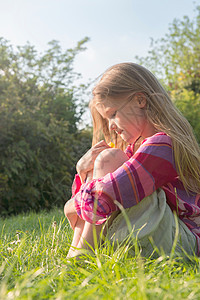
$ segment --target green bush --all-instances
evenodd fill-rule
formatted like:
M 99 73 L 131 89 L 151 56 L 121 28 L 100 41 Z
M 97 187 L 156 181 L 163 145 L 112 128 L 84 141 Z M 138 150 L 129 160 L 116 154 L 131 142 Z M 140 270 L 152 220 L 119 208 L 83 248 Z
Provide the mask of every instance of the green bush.
M 172 23 L 169 26 L 168 31 L 163 38 L 155 40 L 152 39 L 149 51 L 147 57 L 136 57 L 137 61 L 152 71 L 160 80 L 172 97 L 173 100 L 178 108 L 188 120 L 192 126 L 197 139 L 200 145 L 200 127 L 199 123 L 200 115 L 200 5 L 194 6 L 195 16 L 191 19 L 187 16 L 185 16 L 181 19 L 174 19 Z
M 75 172 L 75 164 L 78 159 L 89 147 L 91 143 L 91 136 L 90 132 L 78 130 L 78 123 L 84 110 L 84 105 L 77 104 L 78 91 L 84 92 L 84 86 L 75 87 L 71 84 L 75 78 L 71 65 L 76 54 L 83 49 L 82 45 L 87 39 L 80 42 L 76 48 L 63 53 L 58 43 L 54 41 L 50 43 L 50 48 L 43 56 L 39 56 L 32 46 L 27 45 L 14 51 L 7 41 L 1 39 L 0 44 L 0 157 L 0 215 L 6 215 L 31 210 L 47 209 L 53 206 L 62 206 L 71 196 L 71 185 Z

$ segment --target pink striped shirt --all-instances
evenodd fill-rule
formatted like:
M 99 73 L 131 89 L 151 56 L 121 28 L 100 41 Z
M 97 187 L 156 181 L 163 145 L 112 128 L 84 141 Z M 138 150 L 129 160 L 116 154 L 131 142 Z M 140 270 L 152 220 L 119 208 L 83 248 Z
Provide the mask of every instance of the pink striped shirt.
M 156 189 L 161 188 L 165 191 L 168 204 L 172 210 L 175 210 L 180 218 L 197 238 L 198 249 L 200 245 L 200 195 L 193 193 L 188 194 L 184 188 L 182 183 L 179 179 L 176 169 L 173 154 L 171 138 L 164 133 L 160 132 L 144 140 L 138 150 L 134 153 L 134 144 L 129 145 L 125 151 L 129 159 L 113 173 L 109 173 L 103 177 L 81 185 L 80 180 L 77 174 L 74 182 L 72 196 L 75 200 L 75 207 L 80 218 L 91 223 L 102 224 L 112 212 L 119 209 L 114 202 L 116 199 L 125 209 L 135 205 L 145 197 L 151 195 Z

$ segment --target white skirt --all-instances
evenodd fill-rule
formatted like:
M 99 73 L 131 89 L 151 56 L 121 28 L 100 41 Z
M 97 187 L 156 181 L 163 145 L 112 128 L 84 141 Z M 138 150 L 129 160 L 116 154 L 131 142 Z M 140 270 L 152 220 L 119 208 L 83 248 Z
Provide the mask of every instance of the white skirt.
M 195 236 L 181 220 L 176 216 L 172 212 L 166 201 L 166 195 L 162 189 L 159 189 L 151 195 L 145 198 L 135 206 L 127 209 L 122 209 L 120 213 L 116 216 L 115 214 L 109 218 L 104 227 L 107 228 L 107 232 L 106 236 L 114 245 L 118 245 L 122 243 L 129 243 L 131 247 L 129 251 L 130 254 L 135 255 L 135 246 L 139 247 L 142 256 L 147 257 L 159 257 L 164 251 L 165 255 L 170 255 L 173 251 L 175 255 L 181 256 L 194 255 L 197 251 L 197 245 Z

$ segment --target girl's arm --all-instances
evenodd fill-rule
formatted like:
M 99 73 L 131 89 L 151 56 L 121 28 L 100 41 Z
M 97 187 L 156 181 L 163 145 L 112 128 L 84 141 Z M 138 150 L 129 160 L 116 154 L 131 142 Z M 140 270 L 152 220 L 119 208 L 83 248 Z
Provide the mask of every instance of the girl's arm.
M 127 161 L 113 173 L 109 173 L 103 177 L 98 179 L 94 179 L 90 182 L 81 187 L 80 191 L 75 195 L 75 207 L 80 218 L 88 222 L 98 224 L 102 224 L 113 211 L 117 210 L 117 206 L 115 200 L 121 204 L 125 208 L 131 207 L 135 205 L 144 198 L 152 194 L 155 190 L 172 181 L 178 176 L 174 162 L 173 152 L 171 138 L 164 133 L 158 133 L 155 135 L 146 139 L 136 153 Z
M 75 183 L 74 191 L 72 191 L 72 198 L 66 202 L 65 206 L 64 207 L 64 211 L 65 215 L 67 218 L 69 222 L 72 229 L 74 230 L 75 227 L 78 219 L 77 211 L 75 205 L 75 200 L 74 200 L 76 193 L 80 190 L 81 186 L 80 179 L 76 177 L 75 176 L 75 180 L 74 185 Z M 93 178 L 93 170 L 90 170 L 87 174 L 86 179 L 86 183 L 90 182 Z
M 90 172 L 90 175 L 94 167 L 94 162 L 99 154 L 104 150 L 110 148 L 104 140 L 103 140 L 96 144 L 84 154 L 78 162 L 76 168 L 79 175 L 81 179 L 81 182 L 84 183 L 89 175 L 88 172 Z

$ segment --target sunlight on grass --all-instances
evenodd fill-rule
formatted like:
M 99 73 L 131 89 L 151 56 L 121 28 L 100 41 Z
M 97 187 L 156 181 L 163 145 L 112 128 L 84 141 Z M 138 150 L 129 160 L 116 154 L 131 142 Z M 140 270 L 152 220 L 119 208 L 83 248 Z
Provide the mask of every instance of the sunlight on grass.
M 145 259 L 140 257 L 139 253 L 134 257 L 130 257 L 128 253 L 129 248 L 127 243 L 116 249 L 109 242 L 79 260 L 71 259 L 70 262 L 65 259 L 69 248 L 72 236 L 72 232 L 64 215 L 62 210 L 55 209 L 50 212 L 42 212 L 38 214 L 32 213 L 9 218 L 0 221 L 0 247 L 1 259 L 0 276 L 1 280 L 0 287 L 0 291 L 1 299 L 108 299 L 200 299 L 200 290 L 199 259 L 194 257 L 187 261 L 180 258 L 167 257 L 161 256 L 156 259 Z

